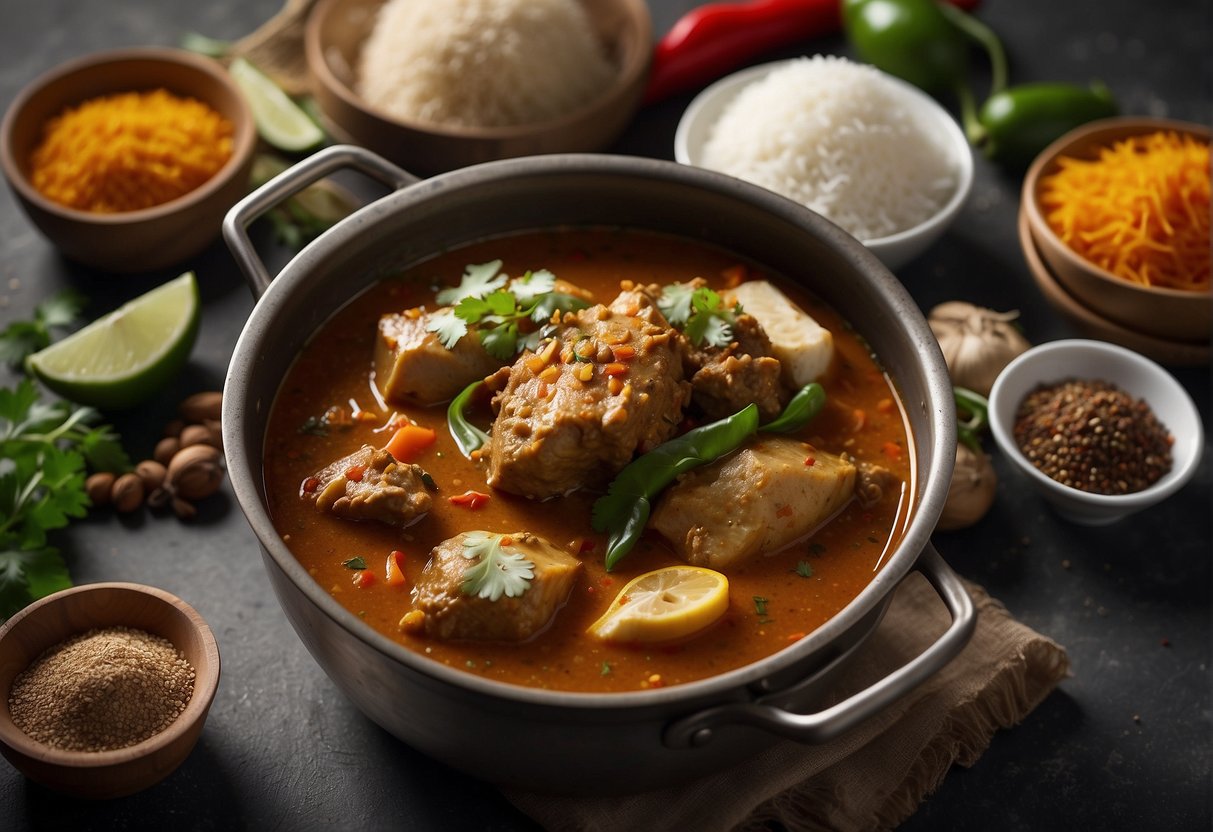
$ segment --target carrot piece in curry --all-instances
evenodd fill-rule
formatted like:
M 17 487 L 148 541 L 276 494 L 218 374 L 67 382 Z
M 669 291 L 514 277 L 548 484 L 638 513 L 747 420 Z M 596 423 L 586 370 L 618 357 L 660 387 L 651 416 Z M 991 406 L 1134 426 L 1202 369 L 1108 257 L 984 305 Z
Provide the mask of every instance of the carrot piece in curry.
M 399 462 L 405 463 L 412 462 L 436 441 L 436 433 L 433 429 L 409 423 L 398 428 L 386 446 L 386 450 Z

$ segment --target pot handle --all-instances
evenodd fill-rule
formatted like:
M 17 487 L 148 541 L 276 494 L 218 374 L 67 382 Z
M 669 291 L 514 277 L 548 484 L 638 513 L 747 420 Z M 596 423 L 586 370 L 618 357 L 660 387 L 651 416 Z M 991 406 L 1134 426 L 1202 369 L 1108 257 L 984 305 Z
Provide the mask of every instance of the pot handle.
M 323 177 L 342 169 L 353 169 L 394 190 L 416 183 L 420 180 L 374 153 L 353 145 L 334 145 L 320 151 L 291 167 L 246 196 L 232 207 L 225 217 L 222 228 L 224 239 L 246 277 L 255 296 L 259 298 L 268 288 L 272 279 L 252 243 L 247 230 L 254 221 Z
M 809 714 L 797 714 L 761 701 L 716 706 L 676 720 L 666 727 L 663 738 L 664 744 L 673 749 L 701 746 L 711 741 L 718 727 L 737 724 L 754 726 L 783 737 L 805 743 L 822 743 L 841 735 L 869 717 L 873 716 L 923 682 L 953 659 L 968 642 L 976 626 L 976 610 L 960 579 L 929 542 L 919 557 L 916 567 L 934 587 L 951 615 L 952 623 L 936 642 L 908 663 L 871 686 L 820 712 Z M 785 700 L 790 691 L 785 690 L 773 695 Z

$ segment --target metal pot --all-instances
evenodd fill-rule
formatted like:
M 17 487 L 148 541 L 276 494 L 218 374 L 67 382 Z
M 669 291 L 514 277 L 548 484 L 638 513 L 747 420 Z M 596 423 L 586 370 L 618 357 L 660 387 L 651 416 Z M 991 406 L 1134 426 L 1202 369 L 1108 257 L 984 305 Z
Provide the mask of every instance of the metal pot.
M 608 788 L 631 792 L 681 782 L 730 765 L 770 744 L 773 735 L 811 743 L 831 739 L 887 706 L 953 659 L 971 635 L 976 615 L 962 584 L 928 542 L 948 490 L 955 449 L 955 415 L 951 384 L 939 348 L 917 306 L 893 276 L 852 237 L 808 209 L 765 190 L 713 172 L 656 160 L 595 155 L 553 155 L 488 163 L 420 181 L 360 148 L 340 146 L 320 152 L 256 191 L 232 209 L 224 224 L 224 237 L 260 297 L 237 343 L 226 380 L 222 423 L 229 470 L 236 496 L 262 546 L 263 559 L 280 603 L 307 648 L 346 696 L 381 727 L 425 753 L 481 778 L 536 790 L 571 793 Z M 916 475 L 910 485 L 914 516 L 901 542 L 865 590 L 824 626 L 773 656 L 706 680 L 662 689 L 606 694 L 555 692 L 497 683 L 433 662 L 376 632 L 341 606 L 304 571 L 274 529 L 264 499 L 262 460 L 268 414 L 279 384 L 303 346 L 333 311 L 380 278 L 447 248 L 497 235 L 569 225 L 621 226 L 664 232 L 713 243 L 808 286 L 862 332 L 899 386 L 912 427 Z M 879 622 L 898 583 L 915 569 L 931 581 L 953 617 L 949 629 L 926 652 L 873 686 L 824 709 L 831 672 L 854 654 Z M 302 251 L 272 280 L 254 251 L 246 230 L 254 219 L 319 178 L 345 168 L 353 168 L 396 189 L 333 227 Z

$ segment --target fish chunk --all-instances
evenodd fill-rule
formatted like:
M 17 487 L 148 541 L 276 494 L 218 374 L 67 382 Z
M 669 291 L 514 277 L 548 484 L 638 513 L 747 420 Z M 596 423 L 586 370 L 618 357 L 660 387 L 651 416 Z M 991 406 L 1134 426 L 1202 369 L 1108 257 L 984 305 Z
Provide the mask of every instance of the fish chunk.
M 435 313 L 423 313 L 417 316 L 393 313 L 380 317 L 374 355 L 375 377 L 380 391 L 386 401 L 398 404 L 434 405 L 451 399 L 468 385 L 496 371 L 504 363 L 488 354 L 475 333 L 464 334 L 449 350 L 443 346 L 435 333 L 426 330 Z
M 313 501 L 318 510 L 349 520 L 372 520 L 403 527 L 420 520 L 431 509 L 432 497 L 424 482 L 425 471 L 418 465 L 398 463 L 387 450 L 365 445 L 357 451 L 330 464 L 307 479 L 301 491 L 301 497 Z
M 663 492 L 650 519 L 650 525 L 671 543 L 677 554 L 689 563 L 721 570 L 740 565 L 759 555 L 772 553 L 807 535 L 837 513 L 854 496 L 857 469 L 851 462 L 789 437 L 762 438 L 730 456 L 687 473 Z
M 414 590 L 414 608 L 425 612 L 424 629 L 428 636 L 446 639 L 523 641 L 545 629 L 568 597 L 581 564 L 579 560 L 539 536 L 524 532 L 500 535 L 501 551 L 511 555 L 518 554 L 531 564 L 533 574 L 522 593 L 513 597 L 504 594 L 494 600 L 464 590 L 468 571 L 479 562 L 465 556 L 465 542 L 470 535 L 487 536 L 489 532 L 465 532 L 443 542 L 434 548 Z

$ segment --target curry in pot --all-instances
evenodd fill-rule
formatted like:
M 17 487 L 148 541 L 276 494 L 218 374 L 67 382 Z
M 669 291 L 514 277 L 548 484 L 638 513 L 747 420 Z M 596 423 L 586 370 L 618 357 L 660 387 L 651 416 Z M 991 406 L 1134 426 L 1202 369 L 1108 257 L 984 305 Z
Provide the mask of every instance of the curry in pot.
M 505 683 L 570 691 L 626 691 L 686 683 L 750 664 L 790 646 L 836 614 L 868 584 L 897 544 L 909 520 L 913 457 L 907 423 L 894 386 L 861 339 L 837 314 L 801 287 L 701 243 L 637 231 L 569 229 L 488 240 L 442 254 L 372 287 L 336 313 L 308 343 L 284 380 L 271 411 L 265 457 L 266 490 L 275 527 L 298 560 L 333 597 L 379 632 L 434 661 Z

